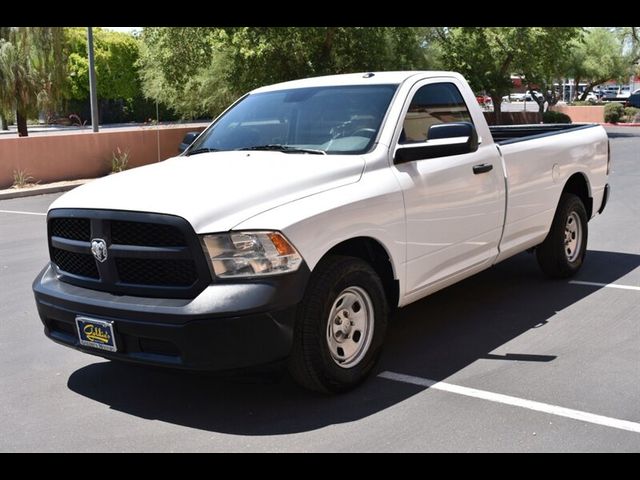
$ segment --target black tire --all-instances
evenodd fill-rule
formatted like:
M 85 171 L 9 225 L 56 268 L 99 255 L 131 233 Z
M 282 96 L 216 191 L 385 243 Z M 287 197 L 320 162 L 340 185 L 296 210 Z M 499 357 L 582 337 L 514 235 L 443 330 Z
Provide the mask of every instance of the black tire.
M 585 257 L 588 235 L 588 219 L 585 207 L 582 201 L 578 196 L 568 193 L 562 193 L 549 233 L 543 243 L 536 248 L 536 254 L 538 262 L 543 272 L 548 276 L 554 278 L 566 278 L 575 274 L 582 266 Z M 576 236 L 580 237 L 578 245 L 574 252 L 565 247 L 565 238 L 569 216 L 573 216 L 572 221 L 577 219 L 580 224 Z
M 298 308 L 294 333 L 292 353 L 289 359 L 289 372 L 297 383 L 308 389 L 325 393 L 337 393 L 352 389 L 364 380 L 375 365 L 380 355 L 386 332 L 388 316 L 388 304 L 382 283 L 377 274 L 369 264 L 358 258 L 337 255 L 325 258 L 314 270 L 302 301 Z M 358 363 L 348 368 L 341 367 L 332 357 L 327 338 L 329 326 L 329 316 L 336 301 L 342 293 L 353 287 L 364 290 L 368 296 L 373 313 L 373 330 L 367 350 L 365 342 L 360 351 Z M 355 330 L 352 336 L 355 342 Z

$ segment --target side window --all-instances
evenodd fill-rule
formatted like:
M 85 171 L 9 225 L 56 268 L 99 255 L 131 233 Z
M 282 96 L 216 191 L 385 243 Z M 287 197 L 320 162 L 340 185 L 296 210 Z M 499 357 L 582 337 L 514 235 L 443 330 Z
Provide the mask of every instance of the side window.
M 427 141 L 427 133 L 431 125 L 443 123 L 460 122 L 464 121 L 472 122 L 468 109 L 457 87 L 451 83 L 436 83 L 423 86 L 414 95 L 404 120 L 403 129 L 398 143 L 405 144 Z

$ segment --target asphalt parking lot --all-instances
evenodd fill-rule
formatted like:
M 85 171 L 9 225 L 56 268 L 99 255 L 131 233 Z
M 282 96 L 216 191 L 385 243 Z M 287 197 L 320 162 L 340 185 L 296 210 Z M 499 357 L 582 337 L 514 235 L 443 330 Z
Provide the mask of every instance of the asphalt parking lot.
M 388 344 L 376 373 L 364 386 L 344 396 L 326 397 L 305 392 L 286 377 L 223 378 L 120 365 L 56 345 L 44 337 L 31 292 L 31 282 L 47 260 L 44 211 L 59 194 L 0 201 L 0 451 L 460 451 L 549 451 L 640 451 L 640 149 L 640 128 L 609 128 L 612 151 L 612 198 L 603 215 L 591 221 L 586 262 L 578 276 L 569 281 L 549 281 L 542 276 L 532 255 L 524 253 L 400 311 L 390 329 Z

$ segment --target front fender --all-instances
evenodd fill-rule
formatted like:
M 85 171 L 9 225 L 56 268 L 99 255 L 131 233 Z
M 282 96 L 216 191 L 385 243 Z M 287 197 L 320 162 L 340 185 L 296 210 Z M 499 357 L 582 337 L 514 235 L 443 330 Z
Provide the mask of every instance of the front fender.
M 334 246 L 344 241 L 357 237 L 369 237 L 379 242 L 389 255 L 395 277 L 399 282 L 401 296 L 404 292 L 405 277 L 404 270 L 406 252 L 405 217 L 403 197 L 396 180 L 388 169 L 381 169 L 366 173 L 359 182 L 316 194 L 278 207 L 253 217 L 237 225 L 233 230 L 272 229 L 282 231 L 302 255 L 310 270 L 313 270 L 321 258 Z

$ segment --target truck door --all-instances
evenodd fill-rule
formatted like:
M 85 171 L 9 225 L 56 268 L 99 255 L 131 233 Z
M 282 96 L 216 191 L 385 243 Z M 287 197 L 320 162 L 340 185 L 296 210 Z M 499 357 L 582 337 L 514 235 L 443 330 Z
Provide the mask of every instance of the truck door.
M 474 124 L 456 79 L 427 79 L 417 83 L 410 92 L 401 122 L 402 128 L 395 136 L 397 140 L 393 150 L 393 169 L 399 180 L 404 194 L 406 217 L 407 258 L 406 273 L 406 300 L 411 301 L 487 267 L 497 255 L 504 217 L 505 199 L 504 176 L 500 157 L 491 140 L 480 138 L 469 150 L 465 149 L 466 134 L 472 131 L 477 136 Z

